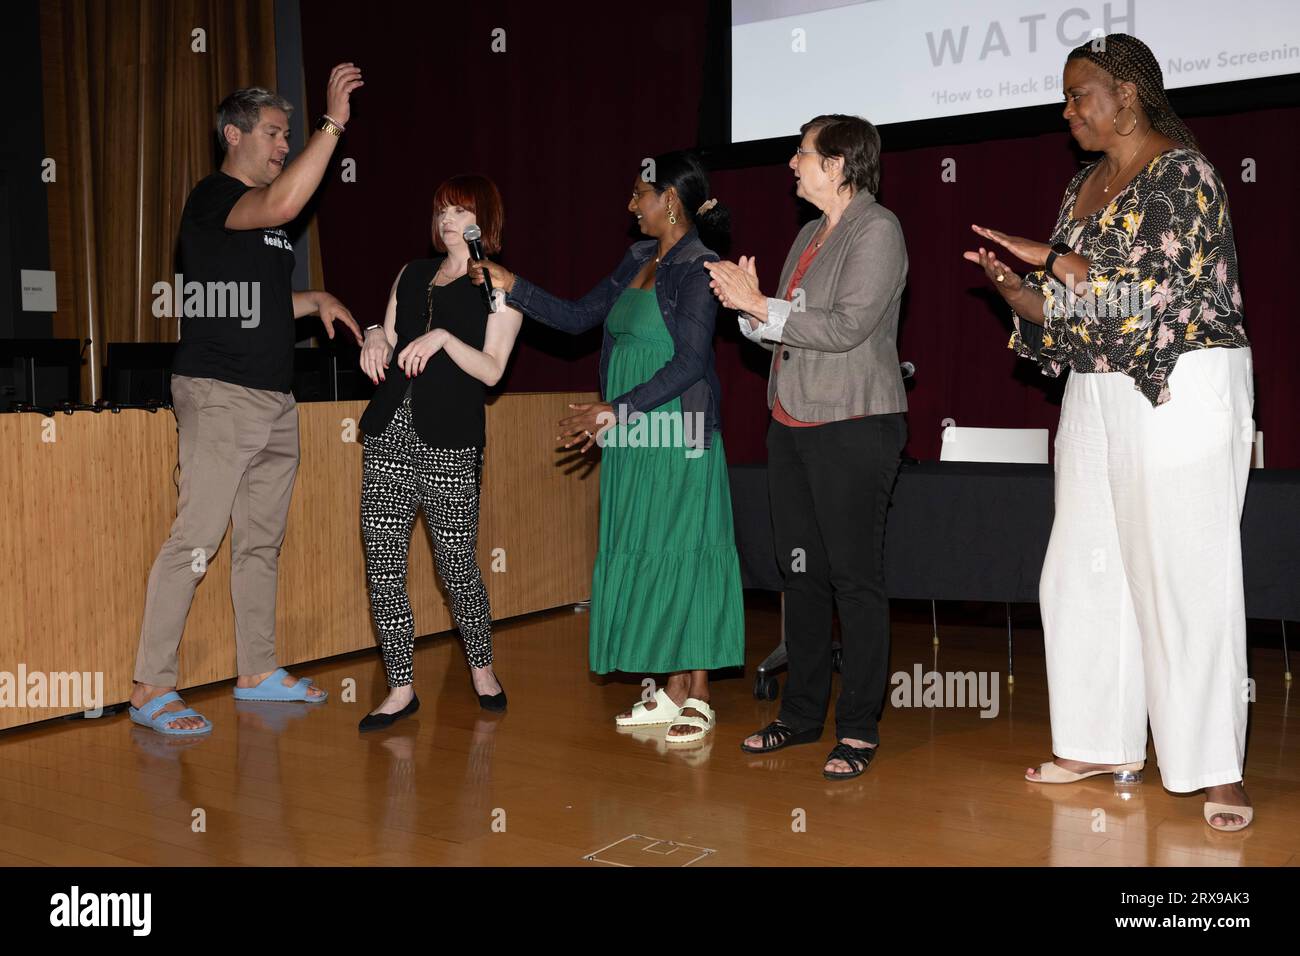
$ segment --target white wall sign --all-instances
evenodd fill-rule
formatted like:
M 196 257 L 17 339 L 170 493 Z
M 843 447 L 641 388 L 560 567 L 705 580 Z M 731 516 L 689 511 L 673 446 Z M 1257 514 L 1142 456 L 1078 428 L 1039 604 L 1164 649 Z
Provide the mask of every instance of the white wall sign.
M 55 271 L 21 269 L 20 276 L 23 312 L 57 312 L 56 277 Z

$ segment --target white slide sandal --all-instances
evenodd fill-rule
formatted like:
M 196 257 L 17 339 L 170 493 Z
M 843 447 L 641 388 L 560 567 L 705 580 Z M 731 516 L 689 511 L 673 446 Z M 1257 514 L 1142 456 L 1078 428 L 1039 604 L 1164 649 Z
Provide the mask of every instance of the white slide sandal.
M 615 717 L 616 725 L 622 727 L 634 727 L 670 724 L 675 721 L 682 708 L 673 701 L 661 687 L 656 693 L 654 699 L 656 707 L 652 709 L 647 708 L 645 700 L 639 700 L 633 705 L 631 715 L 626 717 Z
M 700 740 L 713 730 L 716 719 L 716 713 L 707 702 L 694 698 L 688 698 L 680 710 L 694 709 L 704 716 L 684 715 L 680 714 L 670 722 L 672 726 L 683 725 L 695 728 L 692 732 L 685 734 L 666 733 L 665 739 L 670 743 L 688 743 Z

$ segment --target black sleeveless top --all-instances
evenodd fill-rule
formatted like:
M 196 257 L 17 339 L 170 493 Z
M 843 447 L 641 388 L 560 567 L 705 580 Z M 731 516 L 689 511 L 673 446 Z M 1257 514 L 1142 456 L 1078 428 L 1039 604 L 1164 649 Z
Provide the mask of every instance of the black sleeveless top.
M 447 285 L 432 287 L 430 320 L 430 286 L 442 258 L 415 260 L 406 266 L 397 287 L 396 322 L 397 341 L 384 381 L 380 382 L 359 424 L 364 434 L 381 435 L 410 390 L 414 430 L 425 444 L 438 448 L 484 447 L 485 441 L 485 385 L 461 369 L 443 349 L 430 358 L 421 374 L 410 380 L 395 361 L 405 347 L 428 329 L 442 327 L 472 348 L 483 349 L 488 313 L 481 291 L 464 275 Z

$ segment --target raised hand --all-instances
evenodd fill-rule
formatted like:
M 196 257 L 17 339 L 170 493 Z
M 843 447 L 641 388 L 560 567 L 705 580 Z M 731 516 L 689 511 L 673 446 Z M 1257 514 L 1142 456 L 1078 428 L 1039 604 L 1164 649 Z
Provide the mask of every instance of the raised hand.
M 1022 283 L 1021 277 L 1000 261 L 994 253 L 984 247 L 980 247 L 978 252 L 968 251 L 962 254 L 965 260 L 976 263 L 982 267 L 986 276 L 994 287 L 1004 298 L 1020 290 Z
M 327 87 L 326 102 L 326 115 L 340 125 L 346 126 L 350 118 L 350 96 L 353 91 L 364 85 L 360 69 L 350 62 L 337 64 L 331 72 Z
M 728 261 L 706 262 L 704 266 L 711 276 L 710 287 L 724 307 L 760 316 L 766 313 L 765 298 L 759 290 L 754 258 L 741 256 L 739 264 Z
M 1026 239 L 1018 236 L 1011 236 L 999 231 L 973 224 L 970 228 L 977 234 L 999 245 L 1026 264 L 1038 268 L 1043 267 L 1050 249 L 1049 244 Z
M 483 275 L 486 271 L 490 276 L 494 290 L 500 290 L 508 293 L 513 287 L 515 276 L 508 269 L 496 263 L 486 259 L 479 261 L 470 259 L 467 266 L 467 273 L 470 277 L 471 284 L 482 285 L 484 281 Z

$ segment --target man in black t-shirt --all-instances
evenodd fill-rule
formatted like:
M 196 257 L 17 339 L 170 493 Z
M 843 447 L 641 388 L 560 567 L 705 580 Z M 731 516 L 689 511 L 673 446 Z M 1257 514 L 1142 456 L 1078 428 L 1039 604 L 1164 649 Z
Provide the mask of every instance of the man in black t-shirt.
M 180 318 L 180 337 L 170 385 L 179 434 L 180 490 L 176 519 L 150 573 L 130 710 L 132 720 L 168 736 L 210 733 L 212 723 L 188 708 L 176 693 L 178 647 L 197 585 L 233 521 L 231 571 L 239 675 L 234 695 L 240 699 L 322 702 L 327 694 L 306 679 L 295 680 L 275 663 L 275 607 L 278 561 L 299 456 L 297 410 L 291 393 L 296 318 L 318 313 L 331 339 L 335 321 L 348 328 L 360 344 L 363 338 L 349 311 L 325 291 L 292 292 L 293 249 L 282 226 L 296 218 L 319 185 L 350 114 L 350 94 L 362 85 L 360 69 L 346 62 L 333 68 L 327 90 L 327 110 L 301 156 L 287 166 L 290 104 L 270 91 L 253 87 L 232 93 L 218 108 L 216 130 L 225 158 L 219 171 L 197 183 L 185 204 L 180 231 L 181 276 L 172 295 Z

